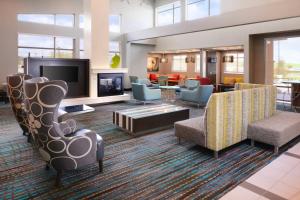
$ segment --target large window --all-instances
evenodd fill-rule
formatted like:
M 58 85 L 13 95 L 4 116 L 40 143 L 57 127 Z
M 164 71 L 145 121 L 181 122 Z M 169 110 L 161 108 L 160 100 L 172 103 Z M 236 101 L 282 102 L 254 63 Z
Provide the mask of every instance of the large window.
M 228 53 L 224 54 L 223 61 L 224 69 L 224 73 L 240 74 L 244 73 L 244 53 L 242 52 L 235 52 L 231 53 Z
M 118 55 L 120 55 L 120 43 L 117 41 L 110 41 L 109 44 L 109 60 L 111 60 L 113 56 L 117 54 Z
M 119 33 L 121 32 L 121 16 L 119 15 L 110 15 L 109 18 L 109 30 L 110 32 Z
M 181 6 L 180 1 L 176 1 L 176 2 L 158 7 L 156 9 L 156 26 L 161 26 L 178 23 L 181 21 Z
M 187 65 L 186 60 L 187 56 L 185 55 L 176 55 L 178 56 L 173 56 L 173 58 L 172 71 L 177 72 L 186 72 L 187 70 Z
M 34 23 L 45 24 L 61 26 L 70 27 L 74 27 L 74 15 L 72 14 L 18 14 L 17 17 L 18 21 Z
M 80 39 L 80 57 L 81 59 L 85 58 L 85 57 L 84 48 L 85 50 L 84 43 L 84 39 Z
M 201 59 L 200 54 L 198 54 L 194 57 L 196 58 L 195 61 L 195 70 L 196 72 L 200 72 L 201 70 Z
M 220 14 L 220 0 L 187 0 L 186 3 L 186 16 L 187 20 L 192 20 L 200 18 L 208 17 L 209 16 L 216 15 Z
M 23 59 L 28 56 L 33 57 L 57 58 L 72 58 L 74 53 L 74 40 L 73 38 L 65 37 L 59 37 L 44 35 L 19 34 L 18 37 L 18 48 L 19 66 L 20 68 L 23 64 Z
M 273 42 L 273 61 L 274 83 L 279 84 L 280 82 L 280 84 L 285 81 L 300 81 L 300 37 L 294 37 L 290 38 L 285 38 L 275 39 L 269 43 L 270 46 Z
M 82 28 L 83 30 L 84 26 L 84 15 L 79 15 L 79 28 Z

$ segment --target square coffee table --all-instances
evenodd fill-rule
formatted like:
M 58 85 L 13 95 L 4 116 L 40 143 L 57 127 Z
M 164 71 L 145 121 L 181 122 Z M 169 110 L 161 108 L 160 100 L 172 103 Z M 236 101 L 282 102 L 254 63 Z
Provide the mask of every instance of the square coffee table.
M 175 122 L 187 119 L 189 119 L 189 109 L 184 107 L 174 105 L 166 104 L 162 104 L 160 105 L 156 105 L 146 106 L 118 111 L 113 112 L 113 123 L 130 134 L 135 135 L 140 135 L 173 127 Z

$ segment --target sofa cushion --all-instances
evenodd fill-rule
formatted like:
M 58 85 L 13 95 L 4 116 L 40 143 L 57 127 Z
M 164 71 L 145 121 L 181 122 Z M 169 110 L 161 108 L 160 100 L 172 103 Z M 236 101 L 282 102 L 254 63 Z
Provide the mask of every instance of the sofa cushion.
M 248 125 L 248 138 L 268 144 L 280 147 L 299 135 L 300 133 L 300 114 L 296 113 L 288 112 L 277 112 L 276 114 L 269 118 L 262 120 L 258 121 Z
M 204 122 L 204 116 L 202 116 L 200 117 L 194 118 L 182 121 L 176 122 L 175 125 L 175 135 L 180 138 L 182 138 L 191 142 L 193 142 L 201 146 L 206 147 L 206 140 Z

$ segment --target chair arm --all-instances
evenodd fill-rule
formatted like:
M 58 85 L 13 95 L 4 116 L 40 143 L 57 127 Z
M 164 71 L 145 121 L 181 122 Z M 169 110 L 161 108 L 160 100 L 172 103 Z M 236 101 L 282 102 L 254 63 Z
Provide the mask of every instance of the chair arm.
M 65 144 L 65 150 L 59 154 L 51 152 L 51 157 L 50 164 L 58 171 L 70 170 L 77 169 L 82 167 L 97 162 L 97 137 L 95 132 L 88 130 L 83 130 L 75 133 L 74 136 L 68 137 L 63 137 L 62 139 Z
M 63 134 L 65 135 L 75 132 L 76 128 L 77 128 L 77 124 L 75 120 L 71 119 L 68 119 L 68 120 L 60 122 L 59 125 L 59 127 Z

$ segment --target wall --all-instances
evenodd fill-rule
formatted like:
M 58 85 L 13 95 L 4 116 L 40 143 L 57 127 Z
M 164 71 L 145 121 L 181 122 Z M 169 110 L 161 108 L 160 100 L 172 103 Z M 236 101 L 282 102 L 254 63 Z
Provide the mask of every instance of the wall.
M 6 76 L 9 74 L 17 73 L 17 63 L 18 59 L 17 54 L 17 39 L 18 33 L 27 33 L 44 34 L 60 36 L 81 37 L 82 32 L 77 30 L 75 31 L 71 28 L 67 28 L 48 25 L 40 25 L 29 23 L 17 23 L 17 13 L 63 13 L 61 14 L 72 13 L 77 14 L 82 13 L 82 9 L 81 0 L 50 0 L 52 1 L 44 0 L 28 0 L 24 1 L 20 0 L 1 0 L 0 3 L 0 28 L 1 26 L 0 33 L 0 45 L 5 48 L 0 48 L 0 84 L 6 81 Z
M 130 66 L 128 69 L 128 74 L 133 76 L 137 76 L 140 78 L 146 78 L 147 76 L 147 67 L 146 69 L 147 63 L 147 57 L 149 52 L 154 50 L 155 47 L 153 45 L 143 44 L 131 44 L 129 43 L 128 42 L 126 50 L 127 49 L 126 55 L 128 63 L 128 66 Z M 129 78 L 127 77 L 126 76 L 125 83 L 125 88 L 130 88 Z
M 149 28 L 153 27 L 154 23 L 154 4 L 153 0 L 144 0 L 142 4 L 137 1 L 130 1 L 130 4 L 127 3 L 127 1 L 115 0 L 110 0 L 110 13 L 113 14 L 121 15 L 121 29 L 122 33 L 125 33 L 132 32 Z

